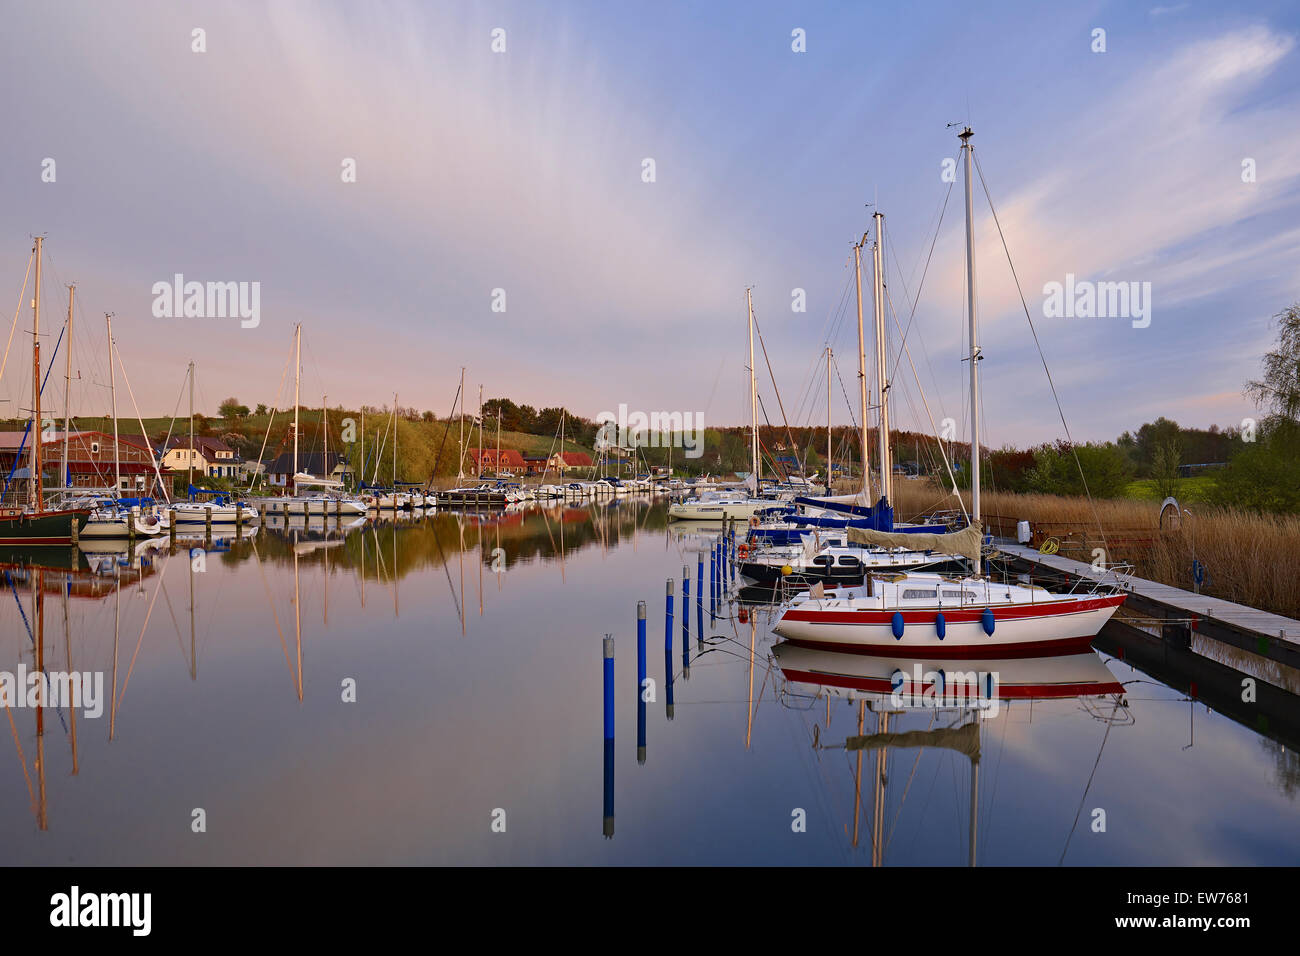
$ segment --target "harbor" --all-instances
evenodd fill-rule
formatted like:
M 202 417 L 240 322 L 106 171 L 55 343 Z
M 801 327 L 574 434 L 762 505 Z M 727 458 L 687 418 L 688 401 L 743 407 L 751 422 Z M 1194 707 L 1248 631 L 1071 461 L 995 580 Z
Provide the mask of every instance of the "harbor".
M 998 673 L 999 688 L 944 710 L 931 693 L 889 704 L 899 671 L 911 677 L 918 662 L 778 649 L 771 606 L 739 604 L 721 529 L 711 535 L 668 520 L 665 502 L 636 497 L 605 503 L 441 512 L 342 527 L 334 518 L 276 518 L 246 536 L 147 543 L 133 550 L 17 559 L 4 554 L 4 626 L 13 665 L 32 665 L 43 634 L 45 668 L 104 672 L 106 701 L 98 719 L 67 707 L 46 710 L 44 736 L 23 741 L 42 750 L 39 766 L 8 774 L 4 803 L 12 863 L 39 863 L 53 849 L 79 864 L 437 863 L 582 864 L 679 862 L 687 846 L 694 863 L 764 862 L 946 866 L 970 864 L 971 758 L 943 740 L 907 737 L 952 725 L 978 737 L 975 865 L 1139 864 L 1172 842 L 1175 863 L 1286 862 L 1300 850 L 1293 836 L 1297 694 L 1295 678 L 1260 680 L 1257 703 L 1241 703 L 1242 661 L 1220 662 L 1111 622 L 1085 658 L 920 663 L 923 671 Z M 223 839 L 195 839 L 188 825 L 195 792 Z M 1074 820 L 1080 801 L 1107 809 L 1106 833 Z M 805 812 L 806 830 L 791 831 L 794 810 Z M 498 808 L 507 820 L 504 836 L 491 828 Z M 559 601 L 572 608 L 561 617 L 545 611 Z M 1198 841 L 1180 839 L 1195 818 Z M 168 772 L 139 774 L 141 762 Z
M 887 941 L 929 933 L 938 911 L 963 940 L 1202 935 L 1229 947 L 1249 928 L 1285 930 L 1285 889 L 1300 855 L 1300 196 L 1300 10 L 1251 2 L 1229 12 L 1198 6 L 907 5 L 479 3 L 65 1 L 8 5 L 0 61 L 9 148 L 0 157 L 0 666 L 0 855 L 17 942 L 191 940 L 383 945 L 456 916 L 470 929 L 534 927 L 566 892 L 602 932 L 651 881 L 736 867 L 819 874 L 813 908 L 872 917 Z M 970 873 L 956 893 L 896 879 L 905 873 Z M 436 867 L 459 878 L 434 906 L 420 879 Z

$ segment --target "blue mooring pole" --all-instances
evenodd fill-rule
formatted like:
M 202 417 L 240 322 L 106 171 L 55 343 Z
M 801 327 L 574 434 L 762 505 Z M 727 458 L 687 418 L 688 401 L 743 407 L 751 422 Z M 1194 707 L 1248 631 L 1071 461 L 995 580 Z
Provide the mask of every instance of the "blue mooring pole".
M 666 583 L 666 599 L 665 604 L 666 608 L 665 625 L 665 650 L 671 653 L 673 642 L 674 589 L 673 579 L 669 578 Z
M 704 597 L 704 561 L 703 552 L 698 552 L 697 575 L 697 603 L 702 610 Z
M 637 608 L 637 666 L 638 670 L 637 693 L 638 710 L 637 745 L 637 759 L 639 764 L 644 764 L 646 760 L 646 709 L 647 665 L 646 644 L 647 634 L 646 601 L 639 601 Z
M 607 634 L 603 641 L 604 736 L 604 793 L 603 836 L 611 840 L 614 833 L 614 639 Z
M 709 577 L 709 610 L 711 623 L 716 622 L 717 569 L 718 550 L 716 540 L 711 543 L 710 550 Z
M 733 585 L 736 581 L 737 569 L 736 565 L 737 551 L 735 525 L 733 520 L 730 532 L 730 545 L 732 554 L 731 567 L 731 576 Z
M 684 566 L 682 581 L 682 603 L 681 624 L 683 647 L 687 647 L 689 640 L 689 610 L 690 588 L 689 566 Z
M 689 607 L 690 589 L 689 566 L 683 566 L 682 584 L 681 627 L 682 633 L 683 675 L 684 679 L 689 679 Z

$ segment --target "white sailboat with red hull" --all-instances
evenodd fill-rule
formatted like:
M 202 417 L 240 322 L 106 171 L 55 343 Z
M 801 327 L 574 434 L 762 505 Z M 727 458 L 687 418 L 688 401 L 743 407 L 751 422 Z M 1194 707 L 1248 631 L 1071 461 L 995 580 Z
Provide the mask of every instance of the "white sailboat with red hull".
M 1126 598 L 1123 592 L 1098 587 L 1087 593 L 1057 593 L 1032 585 L 999 583 L 982 576 L 950 577 L 932 573 L 902 573 L 891 575 L 868 575 L 860 589 L 839 587 L 831 596 L 819 585 L 795 598 L 783 611 L 773 630 L 790 641 L 814 648 L 909 657 L 1005 657 L 1061 654 L 1087 646 Z M 981 565 L 979 387 L 973 232 L 971 130 L 967 126 L 959 136 L 965 164 L 967 307 L 969 321 L 971 438 L 971 526 L 957 533 L 914 535 L 917 546 L 966 555 L 977 570 Z M 846 532 L 849 542 L 867 545 L 906 545 L 908 536 L 851 528 Z
M 996 583 L 986 578 L 952 578 L 940 575 L 915 573 L 869 577 L 861 588 L 841 588 L 821 598 L 808 591 L 783 612 L 774 630 L 789 641 L 813 648 L 868 654 L 928 658 L 991 658 L 1041 654 L 1059 654 L 1086 648 L 1125 598 L 1123 592 L 1055 593 L 1034 585 Z

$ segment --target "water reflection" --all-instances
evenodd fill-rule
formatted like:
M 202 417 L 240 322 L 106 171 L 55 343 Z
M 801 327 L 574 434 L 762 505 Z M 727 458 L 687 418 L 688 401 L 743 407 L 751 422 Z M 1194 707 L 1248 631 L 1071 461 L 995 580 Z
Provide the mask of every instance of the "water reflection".
M 1261 690 L 1269 721 L 1232 710 L 1236 671 L 1212 678 L 1205 662 L 1105 644 L 1106 652 L 1037 661 L 902 662 L 802 649 L 774 641 L 771 609 L 739 605 L 719 526 L 668 524 L 662 503 L 628 498 L 606 503 L 418 513 L 383 520 L 270 517 L 248 534 L 0 553 L 0 669 L 102 673 L 106 700 L 101 718 L 67 705 L 5 706 L 13 749 L 0 774 L 0 810 L 10 862 L 171 863 L 379 862 L 598 863 L 957 863 L 1043 863 L 1279 862 L 1300 857 L 1289 693 Z M 1093 833 L 1091 813 L 1101 806 L 1122 823 L 1123 839 Z M 220 829 L 201 841 L 188 828 L 192 809 L 203 806 Z M 607 632 L 617 647 L 608 688 L 597 664 Z M 509 810 L 505 834 L 488 829 L 489 813 Z M 593 747 L 608 700 L 599 773 Z M 1188 708 L 1196 708 L 1195 746 L 1188 750 Z M 647 645 L 663 630 L 663 659 Z M 804 812 L 805 830 L 792 830 L 792 811 Z M 894 700 L 914 683 L 921 694 Z

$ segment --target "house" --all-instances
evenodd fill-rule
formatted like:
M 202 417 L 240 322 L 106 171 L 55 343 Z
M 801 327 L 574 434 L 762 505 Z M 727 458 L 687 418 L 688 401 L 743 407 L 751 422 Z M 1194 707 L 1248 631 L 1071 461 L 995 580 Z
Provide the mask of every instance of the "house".
M 306 453 L 300 452 L 297 461 L 297 472 L 318 477 L 328 477 L 343 480 L 354 473 L 348 461 L 337 452 L 319 453 Z M 293 475 L 294 459 L 292 452 L 284 452 L 263 467 L 269 478 L 269 483 L 274 486 L 285 487 Z
M 523 455 L 523 459 L 525 463 L 525 474 L 529 476 L 535 476 L 545 473 L 548 469 L 548 459 L 546 455 L 534 456 Z
M 548 468 L 562 475 L 569 469 L 582 468 L 591 468 L 593 463 L 590 456 L 581 452 L 565 452 L 553 454 L 548 461 Z
M 64 437 L 63 431 L 50 431 L 41 442 L 41 451 L 43 483 L 46 488 L 112 489 L 115 472 L 119 477 L 119 491 L 132 495 L 157 495 L 157 476 L 152 452 L 147 442 L 138 436 L 118 436 L 115 456 L 113 435 L 97 431 L 68 431 L 67 436 L 67 472 L 63 475 Z M 30 448 L 25 431 L 0 431 L 0 474 L 7 476 L 12 472 L 15 479 L 26 479 Z
M 490 472 L 498 474 L 504 471 L 510 471 L 516 474 L 522 474 L 526 468 L 526 464 L 522 455 L 519 451 L 511 449 L 501 449 L 498 453 L 497 449 L 470 449 L 469 455 L 476 468 L 476 473 L 483 474 Z
M 218 438 L 205 436 L 194 436 L 192 446 L 188 435 L 170 438 L 162 449 L 162 465 L 174 473 L 191 472 L 201 477 L 238 478 L 241 472 L 242 458 L 228 445 Z

